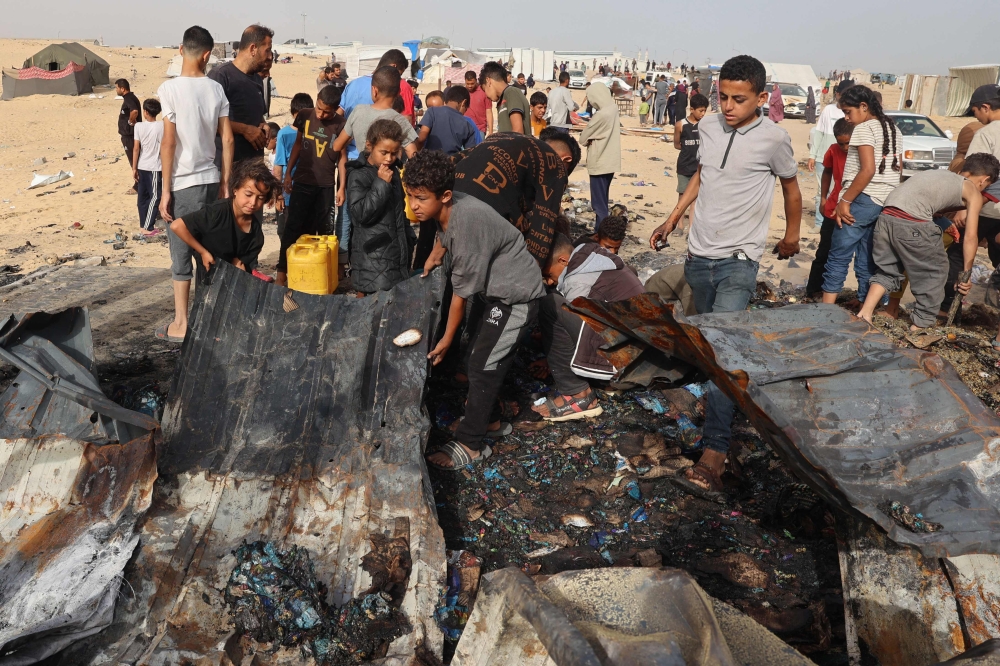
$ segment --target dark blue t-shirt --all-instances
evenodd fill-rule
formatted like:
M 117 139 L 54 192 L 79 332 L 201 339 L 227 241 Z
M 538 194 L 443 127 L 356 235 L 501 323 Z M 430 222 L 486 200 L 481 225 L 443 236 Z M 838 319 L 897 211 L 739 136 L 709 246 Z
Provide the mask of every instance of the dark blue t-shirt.
M 448 154 L 454 154 L 465 148 L 475 146 L 475 132 L 466 118 L 456 110 L 448 106 L 427 108 L 420 122 L 420 126 L 430 127 L 430 133 L 425 144 L 425 149 L 442 151 Z

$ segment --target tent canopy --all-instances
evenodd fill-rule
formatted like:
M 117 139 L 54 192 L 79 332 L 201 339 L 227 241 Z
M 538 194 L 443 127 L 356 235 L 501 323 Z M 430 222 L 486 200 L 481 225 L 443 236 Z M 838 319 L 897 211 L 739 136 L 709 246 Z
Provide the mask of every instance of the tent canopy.
M 2 70 L 2 99 L 7 100 L 37 94 L 57 94 L 74 96 L 93 91 L 88 69 L 84 66 L 71 61 L 62 71 L 48 71 L 34 66 L 19 70 Z
M 763 63 L 766 69 L 769 81 L 784 83 L 792 83 L 801 86 L 803 90 L 807 90 L 811 86 L 817 94 L 823 88 L 810 65 L 778 63 Z
M 1000 65 L 994 64 L 984 64 L 971 66 L 955 67 L 948 69 L 952 80 L 948 95 L 947 116 L 962 116 L 968 114 L 972 93 L 980 85 L 997 84 L 1000 79 Z
M 78 43 L 72 42 L 68 42 L 60 44 L 51 44 L 25 60 L 23 68 L 36 67 L 51 72 L 63 70 L 72 62 L 85 67 L 89 73 L 90 85 L 106 85 L 110 83 L 109 73 L 110 67 L 107 61 Z

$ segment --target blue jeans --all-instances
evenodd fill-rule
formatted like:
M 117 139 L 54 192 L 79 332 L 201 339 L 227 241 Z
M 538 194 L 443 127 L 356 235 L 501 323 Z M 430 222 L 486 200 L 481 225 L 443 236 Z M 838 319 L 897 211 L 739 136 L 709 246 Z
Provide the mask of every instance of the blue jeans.
M 826 293 L 839 293 L 843 288 L 852 258 L 854 259 L 855 274 L 858 282 L 858 299 L 863 302 L 867 294 L 870 279 L 876 269 L 872 255 L 872 239 L 875 225 L 883 207 L 874 201 L 867 195 L 862 193 L 851 203 L 850 210 L 856 221 L 853 225 L 846 224 L 834 229 L 829 254 L 825 269 L 822 290 Z
M 698 314 L 705 314 L 715 312 L 732 312 L 745 310 L 756 289 L 759 264 L 751 260 L 741 260 L 734 257 L 723 259 L 709 259 L 688 255 L 685 265 L 685 278 L 692 291 L 693 300 Z M 709 383 L 706 393 L 707 404 L 705 425 L 703 431 L 703 441 L 707 449 L 727 454 L 729 448 L 735 405 L 714 383 Z
M 338 245 L 339 263 L 348 263 L 350 254 L 351 223 L 348 211 L 349 207 L 346 200 L 344 205 L 340 207 L 340 214 L 337 218 L 336 225 L 336 235 L 338 239 Z
M 824 216 L 822 211 L 824 202 L 822 195 L 822 178 L 825 168 L 820 160 L 815 163 L 815 175 L 818 185 L 818 189 L 816 197 L 816 204 L 814 218 L 814 226 L 818 229 L 822 227 Z

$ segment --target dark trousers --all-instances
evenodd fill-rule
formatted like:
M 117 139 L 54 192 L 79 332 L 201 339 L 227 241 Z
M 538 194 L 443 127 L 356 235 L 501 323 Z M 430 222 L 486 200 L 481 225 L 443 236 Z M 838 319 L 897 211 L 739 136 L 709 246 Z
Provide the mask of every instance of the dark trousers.
M 947 253 L 949 264 L 949 271 L 945 289 L 945 298 L 941 305 L 943 311 L 949 311 L 955 294 L 954 285 L 964 266 L 964 257 L 962 249 L 966 230 L 962 229 L 960 233 L 960 239 L 947 248 Z M 984 217 L 980 216 L 978 224 L 978 237 L 980 241 L 986 238 L 988 254 L 992 265 L 996 268 L 1000 263 L 1000 242 L 997 241 L 1000 234 L 1000 219 Z
M 812 295 L 822 292 L 823 278 L 825 268 L 831 245 L 833 233 L 836 227 L 836 220 L 824 216 L 820 232 L 820 241 L 817 249 L 815 258 L 811 266 L 810 272 L 806 287 L 806 295 Z
M 122 144 L 127 156 L 128 161 L 130 166 L 133 166 L 134 142 L 134 137 L 130 136 L 120 136 Z
M 161 196 L 162 182 L 162 171 L 150 171 L 138 170 L 139 180 L 137 185 L 139 222 L 141 229 L 151 231 L 157 218 Z
M 538 313 L 538 301 L 512 305 L 506 305 L 498 301 L 486 300 L 482 315 L 476 324 L 477 328 L 470 342 L 471 352 L 469 356 L 467 372 L 469 384 L 465 415 L 458 428 L 455 436 L 458 441 L 473 451 L 480 451 L 483 447 L 482 440 L 486 436 L 489 423 L 498 419 L 496 401 L 505 377 L 513 362 L 516 349 L 522 338 L 527 335 Z
M 542 331 L 543 349 L 547 357 L 549 367 L 554 379 L 556 388 L 562 395 L 574 395 L 589 389 L 589 383 L 583 378 L 573 373 L 571 365 L 585 323 L 581 317 L 565 310 L 562 306 L 567 302 L 558 292 L 553 292 L 540 299 L 538 317 Z
M 287 217 L 281 239 L 277 270 L 281 272 L 287 272 L 286 250 L 302 235 L 329 235 L 334 229 L 336 214 L 336 188 L 294 183 L 289 205 Z
M 437 222 L 433 220 L 419 222 L 419 231 L 417 243 L 413 259 L 412 270 L 422 270 L 430 254 L 433 249 L 437 230 Z
M 609 214 L 609 194 L 611 183 L 614 177 L 614 173 L 609 174 L 595 175 L 590 175 L 590 184 L 591 204 L 595 214 L 595 233 L 598 231 L 600 224 Z

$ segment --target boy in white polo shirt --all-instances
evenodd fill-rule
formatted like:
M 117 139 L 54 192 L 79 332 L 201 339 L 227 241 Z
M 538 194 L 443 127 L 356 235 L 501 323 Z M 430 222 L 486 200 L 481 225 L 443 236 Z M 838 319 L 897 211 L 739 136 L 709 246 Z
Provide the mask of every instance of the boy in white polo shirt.
M 192 26 L 184 34 L 180 52 L 183 58 L 181 75 L 162 84 L 157 92 L 162 105 L 164 129 L 161 147 L 162 179 L 161 216 L 166 223 L 203 208 L 216 199 L 228 197 L 227 185 L 233 158 L 234 141 L 229 119 L 229 103 L 221 85 L 206 76 L 205 71 L 214 43 L 211 33 L 199 26 Z M 190 247 L 178 238 L 168 226 L 174 293 L 175 319 L 156 330 L 155 337 L 172 342 L 182 342 L 186 333 L 193 259 Z M 215 165 L 215 134 L 222 137 L 222 173 Z
M 721 114 L 708 116 L 699 123 L 699 167 L 667 221 L 653 232 L 649 244 L 654 248 L 673 231 L 687 208 L 698 199 L 690 231 L 685 273 L 698 314 L 744 310 L 755 290 L 759 262 L 764 252 L 771 212 L 775 179 L 781 179 L 786 223 L 785 236 L 772 251 L 782 260 L 798 254 L 801 213 L 801 195 L 796 178 L 798 169 L 788 134 L 758 112 L 768 98 L 764 64 L 750 56 L 742 55 L 727 60 L 720 71 L 719 93 Z M 713 499 L 721 499 L 721 479 L 729 447 L 734 404 L 712 383 L 707 392 L 707 408 L 703 439 L 706 449 L 698 463 L 676 482 L 695 493 Z

